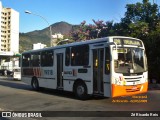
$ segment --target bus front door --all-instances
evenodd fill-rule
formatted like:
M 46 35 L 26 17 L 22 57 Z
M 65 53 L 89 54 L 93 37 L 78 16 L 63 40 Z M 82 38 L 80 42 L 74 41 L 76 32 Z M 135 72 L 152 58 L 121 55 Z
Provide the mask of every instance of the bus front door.
M 63 53 L 58 53 L 57 56 L 57 88 L 59 89 L 63 89 Z
M 104 49 L 102 48 L 98 49 L 94 49 L 93 52 L 93 88 L 94 94 L 101 94 L 103 95 L 104 94 L 103 90 L 104 92 L 103 81 L 103 71 L 104 57 Z

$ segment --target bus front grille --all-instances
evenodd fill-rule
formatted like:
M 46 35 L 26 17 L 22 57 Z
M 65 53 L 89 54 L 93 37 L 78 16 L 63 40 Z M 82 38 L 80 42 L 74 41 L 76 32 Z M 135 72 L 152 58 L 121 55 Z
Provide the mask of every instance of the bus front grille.
M 141 77 L 134 77 L 128 78 L 130 77 L 124 77 L 124 79 L 128 82 L 138 82 L 143 78 Z

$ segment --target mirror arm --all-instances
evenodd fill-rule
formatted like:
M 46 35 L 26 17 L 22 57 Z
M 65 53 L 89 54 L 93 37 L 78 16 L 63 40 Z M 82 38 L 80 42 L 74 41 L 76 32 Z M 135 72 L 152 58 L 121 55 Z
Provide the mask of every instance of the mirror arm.
M 117 50 L 117 44 L 114 42 L 113 42 L 116 48 L 116 52 Z

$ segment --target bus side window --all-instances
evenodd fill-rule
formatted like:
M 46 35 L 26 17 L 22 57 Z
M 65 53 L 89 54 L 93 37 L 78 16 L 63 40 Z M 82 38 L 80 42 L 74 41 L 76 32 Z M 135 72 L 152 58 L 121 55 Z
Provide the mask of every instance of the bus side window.
M 46 67 L 53 66 L 54 60 L 54 51 L 52 50 L 47 50 L 42 52 L 41 53 L 41 65 L 42 67 Z
M 77 46 L 73 46 L 71 49 L 71 65 L 74 66 L 87 66 L 89 63 L 89 45 L 81 45 Z
M 66 52 L 65 55 L 66 53 L 65 61 L 65 65 L 68 66 L 70 65 L 70 48 L 66 48 Z
M 31 56 L 31 66 L 35 67 L 39 67 L 40 65 L 40 52 L 35 52 L 37 53 L 32 53 Z
M 106 47 L 105 50 L 105 74 L 110 74 L 110 51 L 109 47 Z
M 30 58 L 31 58 L 30 54 L 23 54 L 22 57 L 22 66 L 25 67 L 29 67 L 30 63 Z

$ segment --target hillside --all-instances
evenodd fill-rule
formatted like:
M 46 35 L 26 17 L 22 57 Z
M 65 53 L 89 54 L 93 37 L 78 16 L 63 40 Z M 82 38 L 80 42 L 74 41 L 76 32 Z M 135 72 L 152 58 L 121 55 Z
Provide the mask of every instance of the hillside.
M 20 40 L 20 52 L 21 52 L 32 49 L 32 45 L 36 43 L 40 43 L 39 42 L 43 44 L 46 44 L 48 47 L 50 43 L 50 38 L 49 27 L 46 28 L 41 30 L 38 30 L 26 33 L 21 33 L 19 34 Z M 59 22 L 51 25 L 52 30 L 52 34 L 59 33 L 64 34 L 68 34 L 72 31 L 74 26 L 68 23 L 64 22 Z

